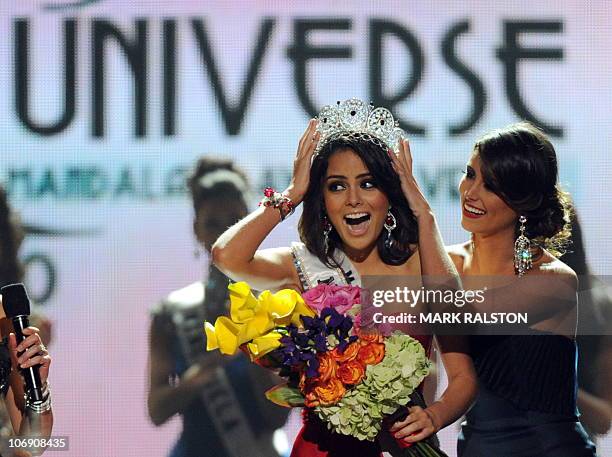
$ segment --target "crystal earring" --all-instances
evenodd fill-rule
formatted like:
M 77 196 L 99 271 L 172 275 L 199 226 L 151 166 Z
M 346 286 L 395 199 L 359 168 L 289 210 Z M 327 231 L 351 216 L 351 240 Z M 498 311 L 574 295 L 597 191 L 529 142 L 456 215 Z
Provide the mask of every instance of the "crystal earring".
M 332 229 L 333 228 L 326 215 L 324 215 L 323 218 L 323 223 L 324 245 L 324 249 L 326 254 L 329 250 L 329 234 L 331 233 Z
M 521 277 L 529 270 L 533 267 L 532 262 L 531 243 L 525 234 L 527 218 L 522 215 L 519 218 L 520 228 L 519 226 L 520 233 L 515 242 L 514 251 L 514 262 L 515 274 Z
M 384 228 L 388 231 L 385 237 L 385 247 L 388 249 L 392 247 L 393 241 L 391 232 L 397 227 L 397 222 L 395 217 L 389 208 L 384 224 Z

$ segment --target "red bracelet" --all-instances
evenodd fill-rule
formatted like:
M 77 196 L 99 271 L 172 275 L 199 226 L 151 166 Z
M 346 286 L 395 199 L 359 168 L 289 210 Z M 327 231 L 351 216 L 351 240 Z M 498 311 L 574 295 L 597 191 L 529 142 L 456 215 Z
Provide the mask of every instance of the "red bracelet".
M 292 214 L 295 210 L 295 206 L 289 197 L 280 193 L 275 191 L 272 187 L 266 187 L 264 190 L 264 198 L 260 201 L 259 206 L 270 207 L 278 209 L 281 217 L 281 221 Z

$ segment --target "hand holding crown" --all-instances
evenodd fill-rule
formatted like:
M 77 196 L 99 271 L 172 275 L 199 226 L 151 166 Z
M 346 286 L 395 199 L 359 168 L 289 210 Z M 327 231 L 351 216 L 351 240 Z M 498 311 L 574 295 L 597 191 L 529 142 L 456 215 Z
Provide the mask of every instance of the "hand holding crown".
M 290 185 L 283 193 L 288 196 L 295 207 L 301 202 L 308 188 L 309 182 L 311 160 L 319 142 L 320 134 L 317 130 L 318 122 L 316 119 L 311 119 L 306 130 L 300 139 L 296 156 L 294 160 L 293 173 Z
M 396 156 L 390 149 L 389 154 L 391 158 L 393 167 L 400 179 L 402 190 L 414 215 L 418 219 L 422 216 L 427 215 L 431 213 L 431 208 L 417 182 L 414 176 L 413 171 L 412 156 L 408 139 L 401 138 L 399 145 L 399 154 Z
M 301 202 L 308 188 L 311 161 L 313 157 L 329 142 L 335 139 L 350 138 L 361 138 L 374 143 L 386 150 L 389 150 L 394 169 L 398 173 L 403 191 L 413 212 L 417 218 L 430 212 L 430 207 L 415 179 L 412 170 L 412 158 L 406 134 L 399 126 L 390 111 L 382 107 L 375 108 L 356 98 L 352 98 L 336 104 L 323 107 L 316 119 L 312 119 L 300 140 L 295 160 L 291 183 L 284 193 L 289 197 L 295 206 Z

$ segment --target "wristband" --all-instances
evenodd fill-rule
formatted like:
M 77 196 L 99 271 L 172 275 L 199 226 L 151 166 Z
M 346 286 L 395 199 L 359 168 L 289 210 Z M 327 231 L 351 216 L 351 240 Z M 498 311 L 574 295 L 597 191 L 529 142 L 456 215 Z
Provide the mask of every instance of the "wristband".
M 295 206 L 289 197 L 280 193 L 275 191 L 272 187 L 266 187 L 264 190 L 264 198 L 260 201 L 259 206 L 270 207 L 275 208 L 279 210 L 282 221 L 289 216 L 295 211 Z
M 28 393 L 24 393 L 25 406 L 29 411 L 37 414 L 41 414 L 45 412 L 50 410 L 52 406 L 50 389 L 47 381 L 43 386 L 42 391 L 43 401 L 31 401 Z

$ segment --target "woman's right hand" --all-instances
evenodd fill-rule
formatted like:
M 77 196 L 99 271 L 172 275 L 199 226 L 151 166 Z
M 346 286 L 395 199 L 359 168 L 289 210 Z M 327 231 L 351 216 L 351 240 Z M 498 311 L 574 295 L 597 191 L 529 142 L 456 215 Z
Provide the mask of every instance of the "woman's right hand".
M 319 121 L 315 119 L 311 119 L 306 130 L 300 139 L 297 152 L 294 160 L 293 175 L 289 187 L 285 190 L 284 194 L 288 196 L 296 206 L 301 202 L 308 188 L 310 175 L 311 160 L 317 145 L 320 138 L 320 134 L 316 129 Z
M 23 329 L 23 334 L 25 338 L 22 342 L 18 344 L 14 333 L 9 333 L 9 347 L 15 361 L 22 369 L 34 366 L 39 366 L 39 373 L 42 384 L 46 383 L 48 377 L 51 358 L 46 347 L 43 342 L 39 334 L 40 330 L 32 326 Z

